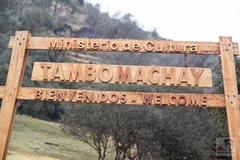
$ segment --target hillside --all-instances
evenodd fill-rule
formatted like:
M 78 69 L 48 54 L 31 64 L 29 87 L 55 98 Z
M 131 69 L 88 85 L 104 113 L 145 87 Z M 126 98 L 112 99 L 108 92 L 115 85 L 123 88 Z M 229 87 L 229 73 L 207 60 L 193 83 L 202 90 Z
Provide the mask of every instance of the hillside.
M 89 146 L 82 142 L 77 140 L 63 132 L 59 124 L 36 119 L 27 116 L 23 116 L 17 115 L 15 121 L 13 133 L 11 141 L 9 153 L 8 160 L 64 160 L 96 160 L 97 155 Z
M 6 80 L 11 50 L 7 48 L 9 39 L 9 37 L 14 35 L 16 30 L 27 30 L 34 36 L 60 36 L 64 37 L 111 38 L 151 39 L 162 39 L 155 30 L 150 31 L 146 31 L 139 27 L 136 21 L 132 20 L 132 14 L 127 14 L 120 16 L 111 17 L 108 13 L 101 13 L 99 5 L 94 5 L 82 0 L 46 0 L 42 1 L 34 0 L 25 1 L 13 0 L 2 0 L 0 3 L 0 24 L 5 24 L 0 26 L 0 78 L 0 85 L 4 85 Z M 129 59 L 131 55 L 114 57 L 113 54 L 99 56 L 95 54 L 90 55 L 82 52 L 50 52 L 30 51 L 27 64 L 23 85 L 28 86 L 43 86 L 46 84 L 33 82 L 30 80 L 32 68 L 32 63 L 35 61 L 50 61 L 67 62 L 90 63 L 106 63 L 123 62 Z M 58 121 L 63 113 L 62 105 L 56 104 L 52 104 L 41 102 L 37 104 L 29 102 L 21 102 L 19 112 L 30 115 L 37 118 Z M 50 87 L 68 88 L 69 84 L 51 84 Z M 139 58 L 135 59 L 135 63 L 139 63 L 145 60 Z M 34 106 L 38 108 L 38 110 L 31 108 Z

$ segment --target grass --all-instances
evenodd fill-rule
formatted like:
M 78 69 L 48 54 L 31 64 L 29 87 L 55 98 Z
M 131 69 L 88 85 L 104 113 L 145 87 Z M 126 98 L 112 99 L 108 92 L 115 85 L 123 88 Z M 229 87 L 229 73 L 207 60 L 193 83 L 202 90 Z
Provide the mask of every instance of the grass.
M 20 155 L 18 154 L 39 157 L 43 156 L 46 157 L 50 157 L 55 158 L 61 160 L 96 160 L 97 156 L 96 152 L 86 144 L 64 133 L 61 128 L 60 124 L 40 120 L 31 118 L 27 116 L 23 116 L 17 115 L 15 119 L 15 122 L 11 140 L 10 145 L 8 160 L 12 160 L 19 159 L 15 157 Z M 26 158 L 22 158 L 25 160 Z

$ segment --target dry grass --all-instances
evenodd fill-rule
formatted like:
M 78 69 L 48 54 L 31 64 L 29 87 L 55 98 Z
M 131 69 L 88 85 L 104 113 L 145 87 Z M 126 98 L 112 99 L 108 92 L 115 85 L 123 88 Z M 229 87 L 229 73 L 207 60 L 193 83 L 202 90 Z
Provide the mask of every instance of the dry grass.
M 25 116 L 21 116 L 17 115 L 15 121 L 14 128 L 10 145 L 8 160 L 40 160 L 71 160 L 96 160 L 97 156 L 96 152 L 87 145 L 68 135 L 63 132 L 59 124 L 44 121 L 35 119 Z

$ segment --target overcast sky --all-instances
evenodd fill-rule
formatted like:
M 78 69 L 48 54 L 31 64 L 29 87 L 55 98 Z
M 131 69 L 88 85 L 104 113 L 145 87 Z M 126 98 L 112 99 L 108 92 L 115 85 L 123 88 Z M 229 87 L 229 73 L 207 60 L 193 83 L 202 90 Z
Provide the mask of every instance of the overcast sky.
M 130 13 L 134 16 L 134 18 L 143 29 L 150 30 L 156 28 L 160 36 L 171 39 L 176 40 L 211 41 L 218 41 L 218 38 L 220 35 L 225 36 L 233 36 L 233 41 L 240 42 L 240 0 L 86 0 L 89 2 L 94 4 L 99 3 L 102 11 L 107 12 L 111 15 L 113 15 L 119 11 L 123 14 Z

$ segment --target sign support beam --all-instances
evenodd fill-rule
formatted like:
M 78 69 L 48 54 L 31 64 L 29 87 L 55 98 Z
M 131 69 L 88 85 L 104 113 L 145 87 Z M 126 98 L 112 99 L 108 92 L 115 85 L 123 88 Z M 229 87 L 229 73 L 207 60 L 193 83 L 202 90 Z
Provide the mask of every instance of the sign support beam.
M 6 85 L 5 91 L 2 102 L 0 116 L 0 159 L 2 160 L 6 160 L 12 129 L 15 115 L 16 111 L 16 104 L 18 92 L 22 81 L 24 70 L 27 54 L 26 49 L 29 36 L 29 32 L 25 31 L 17 31 L 15 37 L 15 41 L 14 46 L 12 52 L 9 68 Z
M 223 78 L 224 86 L 224 90 L 226 107 L 228 123 L 229 133 L 230 138 L 232 143 L 231 145 L 232 155 L 232 159 L 235 160 L 240 160 L 240 114 L 239 110 L 238 91 L 237 86 L 236 71 L 234 57 L 233 49 L 233 45 L 231 37 L 220 37 L 220 51 L 222 67 Z

